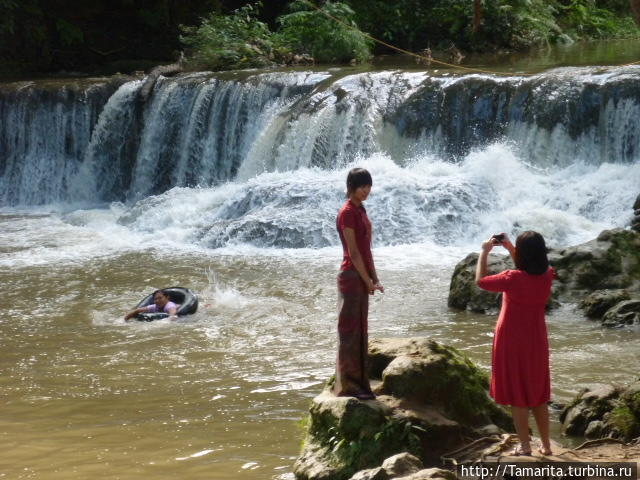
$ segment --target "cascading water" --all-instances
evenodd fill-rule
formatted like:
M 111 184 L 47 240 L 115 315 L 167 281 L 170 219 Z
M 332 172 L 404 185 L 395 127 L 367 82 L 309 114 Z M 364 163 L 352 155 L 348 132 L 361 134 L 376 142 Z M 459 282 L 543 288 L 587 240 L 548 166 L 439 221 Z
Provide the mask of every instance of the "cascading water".
M 130 81 L 120 85 L 97 83 L 81 88 L 44 89 L 36 85 L 6 85 L 0 92 L 2 168 L 2 202 L 7 205 L 32 205 L 65 202 L 91 204 L 119 201 L 130 205 L 115 222 L 140 231 L 156 231 L 171 226 L 183 230 L 182 241 L 210 248 L 239 244 L 283 248 L 318 248 L 338 243 L 332 222 L 341 197 L 344 169 L 354 162 L 370 165 L 376 182 L 370 207 L 379 227 L 376 240 L 380 246 L 413 243 L 426 239 L 442 245 L 465 244 L 488 230 L 516 230 L 524 225 L 549 230 L 552 242 L 583 241 L 602 227 L 626 225 L 639 180 L 636 166 L 640 157 L 640 97 L 636 67 L 604 69 L 572 68 L 553 70 L 530 77 L 492 77 L 484 75 L 430 75 L 424 72 L 389 71 L 353 74 L 342 72 L 295 73 L 191 74 L 175 79 L 160 79 L 150 100 L 144 106 L 137 98 L 142 81 Z M 162 220 L 162 212 L 172 211 L 176 204 L 186 213 Z

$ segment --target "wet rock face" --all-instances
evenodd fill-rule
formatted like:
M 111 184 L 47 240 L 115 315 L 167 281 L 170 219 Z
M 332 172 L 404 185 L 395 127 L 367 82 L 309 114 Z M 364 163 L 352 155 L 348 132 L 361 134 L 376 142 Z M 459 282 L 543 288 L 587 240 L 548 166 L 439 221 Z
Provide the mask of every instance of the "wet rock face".
M 582 390 L 576 397 L 573 402 L 562 411 L 560 418 L 564 434 L 575 436 L 584 436 L 591 439 L 600 438 L 608 436 L 628 441 L 640 435 L 640 379 L 627 387 L 610 385 L 596 385 Z
M 439 463 L 441 454 L 459 447 L 470 439 L 482 437 L 487 430 L 502 432 L 500 427 L 512 430 L 511 417 L 488 397 L 488 376 L 456 349 L 425 338 L 408 339 L 373 339 L 369 343 L 370 374 L 377 400 L 362 401 L 351 397 L 336 397 L 327 389 L 314 399 L 310 409 L 308 432 L 302 452 L 294 466 L 294 472 L 298 480 L 327 480 L 366 479 L 415 478 L 447 478 L 442 471 L 423 473 L 423 465 L 434 466 Z
M 640 299 L 633 300 L 621 301 L 607 311 L 603 317 L 603 325 L 613 327 L 627 325 L 640 324 Z
M 636 231 L 640 233 L 640 195 L 638 195 L 633 206 L 634 212 L 634 214 L 633 218 L 631 222 L 631 228 Z
M 456 265 L 451 281 L 448 302 L 449 307 L 480 313 L 494 314 L 499 310 L 501 303 L 501 294 L 483 290 L 478 287 L 475 282 L 475 273 L 477 262 L 479 255 L 476 253 L 471 253 L 463 260 Z M 515 268 L 509 257 L 501 256 L 490 254 L 488 261 L 488 270 L 489 274 L 495 274 L 505 270 Z
M 564 249 L 550 250 L 549 261 L 556 271 L 557 277 L 553 284 L 552 295 L 548 306 L 552 308 L 560 303 L 577 303 L 587 317 L 601 320 L 604 326 L 621 326 L 640 322 L 640 239 L 640 233 L 631 230 L 615 229 L 602 231 L 597 238 L 586 243 Z M 456 266 L 450 283 L 449 307 L 483 313 L 494 313 L 499 301 L 496 294 L 481 291 L 475 284 L 475 270 L 478 254 L 470 254 Z M 490 256 L 489 274 L 512 268 L 508 257 Z
M 616 290 L 596 290 L 585 297 L 580 301 L 579 306 L 587 317 L 593 319 L 602 319 L 607 311 L 619 303 L 629 299 L 629 294 L 626 290 L 618 289 Z

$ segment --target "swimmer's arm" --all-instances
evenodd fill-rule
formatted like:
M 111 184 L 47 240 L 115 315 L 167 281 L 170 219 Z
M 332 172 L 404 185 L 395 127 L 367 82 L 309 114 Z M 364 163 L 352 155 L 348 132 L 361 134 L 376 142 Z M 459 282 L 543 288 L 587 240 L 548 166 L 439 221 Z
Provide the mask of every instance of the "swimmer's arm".
M 169 319 L 172 320 L 177 320 L 177 308 L 175 307 L 170 307 L 167 312 L 169 315 Z
M 147 307 L 141 307 L 131 311 L 125 315 L 124 320 L 127 321 L 131 318 L 136 316 L 141 313 L 145 312 L 147 309 Z

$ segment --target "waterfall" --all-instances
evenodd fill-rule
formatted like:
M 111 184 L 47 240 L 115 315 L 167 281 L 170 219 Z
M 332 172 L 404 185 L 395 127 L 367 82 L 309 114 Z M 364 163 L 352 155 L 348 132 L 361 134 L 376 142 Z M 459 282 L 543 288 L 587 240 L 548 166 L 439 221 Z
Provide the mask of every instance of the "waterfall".
M 229 72 L 222 74 L 199 73 L 160 79 L 147 103 L 141 104 L 137 95 L 142 81 L 71 81 L 7 83 L 0 86 L 0 202 L 5 205 L 34 205 L 61 202 L 133 202 L 178 187 L 209 187 L 232 181 L 246 181 L 262 173 L 294 171 L 305 168 L 330 170 L 342 167 L 355 159 L 382 153 L 401 167 L 427 155 L 456 165 L 469 155 L 497 143 L 505 145 L 523 162 L 540 169 L 563 169 L 573 165 L 634 164 L 640 156 L 640 67 L 613 68 L 562 68 L 527 77 L 503 77 L 396 71 L 351 73 L 347 70 L 320 72 Z

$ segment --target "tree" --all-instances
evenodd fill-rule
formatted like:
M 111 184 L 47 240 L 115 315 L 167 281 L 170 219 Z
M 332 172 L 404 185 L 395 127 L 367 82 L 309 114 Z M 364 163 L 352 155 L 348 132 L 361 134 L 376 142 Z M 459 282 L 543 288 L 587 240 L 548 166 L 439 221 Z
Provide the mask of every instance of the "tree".
M 630 7 L 635 21 L 639 26 L 640 24 L 640 0 L 629 0 Z

